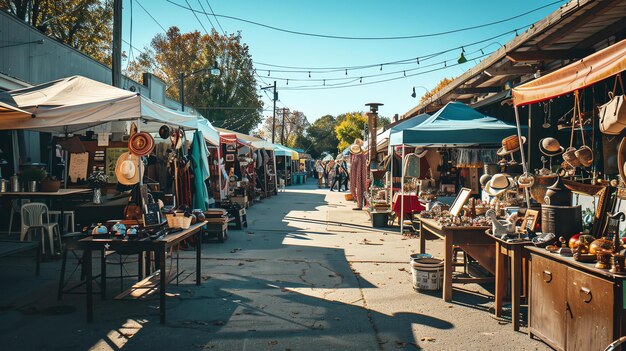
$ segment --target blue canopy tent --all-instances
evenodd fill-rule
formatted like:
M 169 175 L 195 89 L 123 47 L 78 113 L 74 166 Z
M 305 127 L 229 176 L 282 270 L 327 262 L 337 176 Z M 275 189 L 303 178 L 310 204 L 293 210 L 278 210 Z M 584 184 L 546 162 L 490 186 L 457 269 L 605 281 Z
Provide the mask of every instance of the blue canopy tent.
M 421 124 L 428 120 L 431 115 L 425 113 L 403 120 L 397 124 L 385 129 L 377 134 L 377 150 L 383 150 L 387 148 L 389 144 L 390 136 L 395 133 L 407 129 L 412 128 Z
M 394 132 L 390 135 L 390 144 L 394 146 L 399 145 L 422 146 L 464 146 L 492 144 L 500 144 L 502 139 L 508 136 L 516 134 L 516 126 L 499 120 L 493 117 L 486 116 L 462 103 L 456 102 L 450 102 L 423 122 L 415 126 Z
M 462 103 L 456 102 L 451 102 L 421 123 L 412 127 L 400 130 L 390 135 L 390 146 L 402 145 L 403 161 L 405 154 L 405 146 L 437 147 L 441 146 L 464 147 L 475 145 L 486 145 L 501 144 L 502 139 L 518 133 L 516 125 L 506 123 L 495 118 L 484 115 Z M 403 218 L 400 223 L 402 233 L 404 225 Z M 404 200 L 401 204 L 401 212 L 404 211 Z M 401 178 L 404 185 L 404 171 Z

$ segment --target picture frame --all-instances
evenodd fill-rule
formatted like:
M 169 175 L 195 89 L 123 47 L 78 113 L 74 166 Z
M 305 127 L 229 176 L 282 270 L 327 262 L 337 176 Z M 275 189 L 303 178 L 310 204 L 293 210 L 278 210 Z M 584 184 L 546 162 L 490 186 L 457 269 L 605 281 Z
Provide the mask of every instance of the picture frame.
M 450 193 L 452 194 L 456 192 L 456 188 L 455 184 L 446 184 L 442 183 L 441 185 L 440 183 L 440 190 L 445 193 Z
M 453 217 L 457 217 L 459 215 L 461 210 L 469 198 L 471 194 L 471 189 L 469 188 L 464 188 L 466 187 L 462 188 L 461 189 L 452 205 L 449 210 L 451 214 Z
M 535 210 L 533 210 L 527 209 L 522 224 L 522 228 L 523 230 L 527 229 L 534 230 L 536 224 L 539 216 L 539 211 Z
M 229 154 L 225 155 L 225 161 L 228 162 L 234 162 L 235 158 L 235 155 L 233 154 Z
M 226 152 L 231 153 L 235 153 L 237 151 L 236 146 L 235 144 L 229 143 L 231 144 L 226 144 Z

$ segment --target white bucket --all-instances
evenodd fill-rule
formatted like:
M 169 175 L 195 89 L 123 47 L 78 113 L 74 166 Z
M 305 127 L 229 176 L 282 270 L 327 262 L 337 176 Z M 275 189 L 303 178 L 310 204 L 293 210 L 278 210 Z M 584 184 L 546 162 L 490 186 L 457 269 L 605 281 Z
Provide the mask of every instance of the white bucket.
M 444 262 L 440 259 L 432 258 L 419 258 L 410 261 L 412 262 L 410 263 L 413 281 L 413 286 L 415 290 L 428 290 L 432 291 L 441 290 L 443 285 Z

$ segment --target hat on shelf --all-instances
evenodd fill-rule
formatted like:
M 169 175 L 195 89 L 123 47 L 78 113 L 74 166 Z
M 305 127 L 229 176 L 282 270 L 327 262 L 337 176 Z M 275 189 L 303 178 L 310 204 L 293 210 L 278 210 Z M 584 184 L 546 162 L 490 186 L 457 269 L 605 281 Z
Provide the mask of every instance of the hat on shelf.
M 516 135 L 512 135 L 502 140 L 502 147 L 497 151 L 497 155 L 501 156 L 505 156 L 510 154 L 520 149 L 520 145 L 518 136 Z M 526 137 L 522 136 L 521 139 L 523 144 L 527 143 L 526 142 Z
M 140 176 L 139 165 L 140 159 L 139 157 L 128 152 L 126 152 L 120 155 L 116 163 L 115 173 L 117 179 L 120 184 L 127 185 L 133 185 L 139 183 Z M 142 168 L 142 174 L 143 172 L 143 166 Z
M 171 132 L 170 127 L 166 125 L 162 125 L 159 129 L 158 133 L 160 137 L 160 138 L 165 139 L 169 138 Z
M 494 175 L 487 183 L 484 188 L 484 191 L 488 194 L 493 196 L 497 196 L 501 194 L 508 189 L 514 186 L 513 180 L 506 175 L 501 173 L 499 173 Z
M 153 138 L 150 134 L 143 132 L 138 132 L 131 136 L 129 140 L 129 149 L 132 154 L 138 156 L 146 156 L 150 154 L 154 148 L 155 143 Z
M 539 150 L 543 155 L 551 157 L 560 155 L 566 150 L 562 147 L 557 139 L 550 137 L 540 139 L 539 144 Z
M 593 163 L 594 158 L 593 151 L 590 147 L 584 145 L 579 148 L 579 149 L 575 151 L 575 154 L 582 166 L 587 167 L 591 166 Z

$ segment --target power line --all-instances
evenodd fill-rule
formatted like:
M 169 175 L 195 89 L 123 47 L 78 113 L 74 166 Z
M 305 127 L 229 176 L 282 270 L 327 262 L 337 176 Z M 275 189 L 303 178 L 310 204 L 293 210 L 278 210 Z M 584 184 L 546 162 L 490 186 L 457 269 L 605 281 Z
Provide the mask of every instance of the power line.
M 151 19 L 163 30 L 163 32 L 167 33 L 167 30 L 154 18 L 150 12 L 145 9 L 143 5 L 138 1 L 140 0 L 135 0 L 137 3 Z
M 205 16 L 209 22 L 212 28 L 215 30 L 215 25 L 214 27 L 213 23 L 209 17 L 208 14 L 205 13 Z M 203 13 L 205 10 L 200 0 L 197 0 L 199 4 L 202 9 Z
M 212 13 L 212 16 L 225 18 L 250 24 L 278 31 L 296 35 L 333 39 L 350 40 L 395 40 L 412 39 L 433 37 L 462 32 L 494 25 L 510 21 L 527 15 L 559 3 L 564 0 L 558 0 L 542 6 L 508 18 L 496 21 L 469 27 L 446 31 L 426 34 L 401 36 L 379 37 L 358 37 L 331 35 L 305 32 L 281 28 L 253 21 L 237 17 Z M 206 12 L 193 9 L 186 0 L 188 7 L 186 7 L 171 0 L 166 1 L 181 8 L 186 9 L 195 13 L 206 13 Z
M 218 19 L 215 15 L 215 13 L 211 5 L 208 0 L 205 0 L 208 6 L 216 21 L 216 22 L 220 28 L 223 34 L 226 36 L 227 33 L 226 32 L 222 26 Z
M 194 17 L 195 17 L 206 34 L 208 35 L 208 32 L 200 20 L 198 16 L 197 17 L 195 10 L 193 13 Z M 189 0 L 185 0 L 185 1 L 189 7 L 191 7 L 188 1 Z

